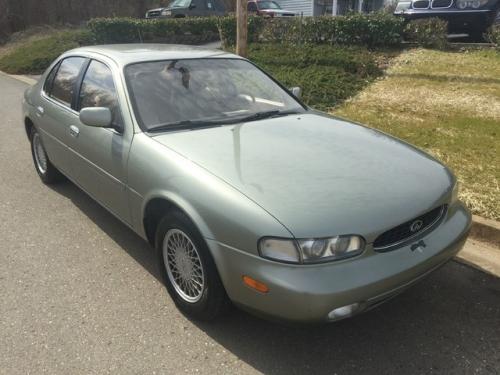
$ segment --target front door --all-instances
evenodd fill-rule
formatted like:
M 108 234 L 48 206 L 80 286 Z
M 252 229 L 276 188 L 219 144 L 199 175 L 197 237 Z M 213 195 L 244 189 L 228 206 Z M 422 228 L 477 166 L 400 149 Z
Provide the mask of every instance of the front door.
M 117 93 L 112 73 L 109 67 L 103 63 L 95 60 L 91 60 L 83 77 L 77 101 L 76 111 L 88 107 L 106 107 L 111 109 L 113 116 L 113 128 L 103 128 L 86 126 L 78 120 L 74 125 L 77 135 L 74 143 L 75 161 L 74 166 L 77 183 L 96 200 L 125 222 L 129 222 L 130 220 L 126 190 L 127 166 L 127 160 L 133 133 L 132 129 L 127 129 L 124 124 Z

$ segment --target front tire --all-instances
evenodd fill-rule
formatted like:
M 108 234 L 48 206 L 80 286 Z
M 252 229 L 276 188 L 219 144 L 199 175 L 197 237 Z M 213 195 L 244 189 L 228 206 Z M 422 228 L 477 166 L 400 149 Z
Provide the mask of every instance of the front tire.
M 40 178 L 44 183 L 48 185 L 53 184 L 59 182 L 63 180 L 63 176 L 55 167 L 50 161 L 43 145 L 41 137 L 37 129 L 33 126 L 30 133 L 31 150 L 34 164 L 35 168 Z
M 215 319 L 224 312 L 229 304 L 228 299 L 209 249 L 200 233 L 187 216 L 180 212 L 176 211 L 168 214 L 160 221 L 156 235 L 156 248 L 158 259 L 158 266 L 167 290 L 178 308 L 186 315 L 194 319 L 207 321 Z

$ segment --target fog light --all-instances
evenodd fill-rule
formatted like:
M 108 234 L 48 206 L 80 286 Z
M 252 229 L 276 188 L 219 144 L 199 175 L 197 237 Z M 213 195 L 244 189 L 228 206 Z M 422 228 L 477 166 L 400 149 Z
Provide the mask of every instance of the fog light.
M 360 303 L 354 303 L 349 305 L 348 305 L 332 310 L 328 315 L 328 319 L 331 321 L 339 320 L 342 319 L 347 318 L 351 316 L 358 311 L 360 307 Z

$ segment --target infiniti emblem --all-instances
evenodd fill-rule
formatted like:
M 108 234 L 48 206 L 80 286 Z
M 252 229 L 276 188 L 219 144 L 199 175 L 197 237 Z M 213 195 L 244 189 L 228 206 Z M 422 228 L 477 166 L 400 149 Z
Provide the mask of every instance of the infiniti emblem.
M 412 233 L 419 231 L 423 226 L 423 221 L 421 220 L 416 220 L 410 224 L 410 228 L 409 228 Z

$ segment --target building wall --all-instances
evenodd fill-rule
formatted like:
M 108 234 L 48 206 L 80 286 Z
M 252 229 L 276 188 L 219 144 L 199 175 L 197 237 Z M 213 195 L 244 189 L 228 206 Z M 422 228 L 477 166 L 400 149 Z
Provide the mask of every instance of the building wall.
M 342 15 L 352 11 L 361 11 L 366 12 L 375 11 L 383 8 L 386 4 L 391 2 L 393 0 L 314 0 L 277 0 L 277 1 L 281 7 L 287 10 L 293 11 L 300 15 L 302 11 L 304 16 L 308 16 L 331 15 L 331 14 Z
M 277 0 L 277 3 L 284 9 L 292 11 L 299 15 L 303 13 L 304 16 L 313 16 L 313 0 Z

